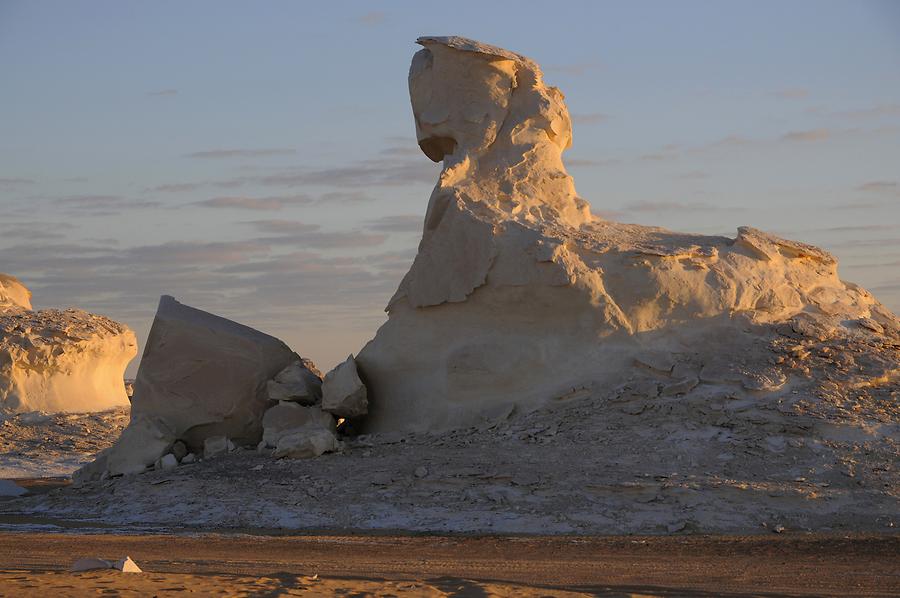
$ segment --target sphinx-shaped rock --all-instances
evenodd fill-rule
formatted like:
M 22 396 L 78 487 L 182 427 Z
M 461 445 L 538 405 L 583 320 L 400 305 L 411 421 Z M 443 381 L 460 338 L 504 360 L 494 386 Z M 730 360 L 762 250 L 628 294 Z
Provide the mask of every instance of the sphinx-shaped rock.
M 560 91 L 545 84 L 537 64 L 515 53 L 458 37 L 423 37 L 410 69 L 409 87 L 419 145 L 428 157 L 444 166 L 429 200 L 418 255 L 387 307 L 389 319 L 356 358 L 371 399 L 366 431 L 434 429 L 465 425 L 507 404 L 533 405 L 569 395 L 577 388 L 609 389 L 637 387 L 634 376 L 662 376 L 647 387 L 670 396 L 701 391 L 707 367 L 742 392 L 778 392 L 802 367 L 789 360 L 777 361 L 765 344 L 792 326 L 851 336 L 863 328 L 880 339 L 897 338 L 898 320 L 863 289 L 838 278 L 836 259 L 820 249 L 743 226 L 735 238 L 676 233 L 659 228 L 616 223 L 593 217 L 560 159 L 571 140 L 571 122 Z M 674 356 L 668 370 L 650 373 L 634 359 L 650 350 Z
M 181 304 L 171 297 L 162 296 L 134 384 L 132 403 L 132 421 L 106 456 L 111 473 L 127 473 L 152 464 L 170 449 L 176 440 L 180 440 L 193 452 L 202 454 L 206 438 L 222 436 L 240 445 L 257 444 L 262 436 L 262 417 L 268 406 L 267 382 L 299 357 L 277 338 L 224 318 Z M 143 438 L 147 448 L 141 446 Z M 114 467 L 118 463 L 128 464 Z
M 136 337 L 130 329 L 105 317 L 74 309 L 60 310 L 51 309 L 31 311 L 30 292 L 14 277 L 0 274 L 0 412 L 14 413 L 32 411 L 59 412 L 76 412 L 99 411 L 128 404 L 123 377 L 126 368 L 137 352 Z

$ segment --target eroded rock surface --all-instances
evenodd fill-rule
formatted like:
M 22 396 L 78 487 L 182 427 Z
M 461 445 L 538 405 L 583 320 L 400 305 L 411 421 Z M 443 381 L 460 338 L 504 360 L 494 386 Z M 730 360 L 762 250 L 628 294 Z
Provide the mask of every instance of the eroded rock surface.
M 563 166 L 561 155 L 571 142 L 571 122 L 560 91 L 546 85 L 535 62 L 511 52 L 462 38 L 422 37 L 408 76 L 418 141 L 426 156 L 444 165 L 428 204 L 421 243 L 415 261 L 387 307 L 389 319 L 356 358 L 372 402 L 365 426 L 369 431 L 446 429 L 470 424 L 486 413 L 514 405 L 532 408 L 585 387 L 615 388 L 632 382 L 635 362 L 664 376 L 656 385 L 633 389 L 648 396 L 678 396 L 708 392 L 711 383 L 732 383 L 738 396 L 790 395 L 799 374 L 766 348 L 787 332 L 819 338 L 854 338 L 864 329 L 882 344 L 896 343 L 899 320 L 864 289 L 839 279 L 836 259 L 821 249 L 742 226 L 735 238 L 678 233 L 659 228 L 609 222 L 592 215 Z M 874 377 L 858 380 L 861 386 L 897 384 L 895 360 Z M 643 364 L 642 355 L 663 354 L 663 361 Z M 867 359 L 884 360 L 873 351 Z
M 0 274 L 0 413 L 20 413 L 32 411 L 57 412 L 79 412 L 100 411 L 129 404 L 123 378 L 127 365 L 137 353 L 137 343 L 134 333 L 127 327 L 108 318 L 76 309 L 31 311 L 30 292 L 16 278 Z

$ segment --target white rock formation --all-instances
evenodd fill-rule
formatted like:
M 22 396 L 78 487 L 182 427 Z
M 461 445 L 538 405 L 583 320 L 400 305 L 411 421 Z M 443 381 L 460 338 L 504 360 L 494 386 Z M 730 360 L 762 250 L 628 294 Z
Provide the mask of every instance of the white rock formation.
M 677 233 L 658 228 L 609 222 L 592 216 L 587 203 L 579 197 L 560 157 L 571 141 L 571 122 L 560 91 L 545 84 L 535 62 L 508 51 L 458 37 L 422 37 L 408 76 L 419 147 L 434 161 L 443 160 L 443 169 L 429 201 L 418 255 L 388 306 L 389 319 L 356 358 L 371 399 L 368 431 L 436 429 L 464 425 L 509 402 L 529 407 L 568 395 L 580 388 L 614 388 L 627 383 L 637 368 L 650 367 L 666 377 L 662 392 L 681 395 L 713 380 L 738 385 L 742 392 L 788 392 L 792 372 L 785 366 L 768 362 L 772 353 L 753 349 L 784 331 L 819 330 L 832 335 L 852 335 L 862 327 L 897 336 L 899 320 L 862 288 L 839 280 L 836 259 L 820 249 L 742 226 L 734 238 Z M 664 358 L 645 364 L 650 349 Z
M 303 405 L 313 405 L 321 399 L 322 393 L 321 389 L 322 383 L 320 375 L 313 372 L 308 365 L 315 369 L 311 362 L 307 360 L 297 360 L 286 367 L 267 383 L 268 399 L 279 401 L 293 401 Z
M 323 381 L 322 390 L 322 409 L 338 417 L 351 419 L 366 415 L 368 411 L 368 403 L 366 386 L 359 377 L 355 361 L 351 354 L 346 360 L 327 373 Z
M 10 308 L 22 308 L 28 310 L 32 310 L 31 300 L 31 293 L 16 277 L 6 274 L 0 273 L 0 312 Z
M 171 297 L 163 296 L 160 301 L 134 385 L 132 404 L 132 421 L 106 456 L 110 474 L 138 472 L 153 464 L 179 440 L 194 452 L 201 452 L 207 438 L 223 436 L 239 444 L 258 444 L 262 434 L 262 416 L 268 405 L 267 382 L 299 357 L 280 340 L 243 325 L 179 303 Z M 97 466 L 87 466 L 93 472 Z
M 123 379 L 126 366 L 137 353 L 136 337 L 130 329 L 107 318 L 76 309 L 31 311 L 30 293 L 16 278 L 0 273 L 0 413 L 16 413 L 32 411 L 57 412 L 77 412 L 100 411 L 129 404 Z
M 263 442 L 269 447 L 277 447 L 281 437 L 304 429 L 309 430 L 323 430 L 335 435 L 335 421 L 333 416 L 316 406 L 303 406 L 293 402 L 282 402 L 267 410 L 263 418 Z

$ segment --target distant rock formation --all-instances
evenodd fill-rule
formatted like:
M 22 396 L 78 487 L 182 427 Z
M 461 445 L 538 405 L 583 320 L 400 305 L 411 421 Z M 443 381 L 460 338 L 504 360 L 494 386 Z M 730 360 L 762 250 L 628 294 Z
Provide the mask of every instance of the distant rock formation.
M 664 229 L 611 222 L 592 216 L 564 167 L 561 154 L 571 143 L 571 122 L 560 90 L 545 85 L 536 63 L 512 52 L 459 37 L 422 37 L 408 76 L 419 146 L 428 157 L 444 164 L 426 211 L 423 235 L 415 261 L 387 306 L 389 319 L 356 358 L 371 404 L 366 430 L 423 430 L 467 425 L 508 405 L 532 406 L 567 397 L 583 388 L 607 391 L 646 383 L 648 396 L 702 392 L 701 384 L 729 384 L 739 393 L 772 393 L 825 383 L 826 376 L 810 380 L 802 362 L 778 357 L 772 344 L 800 335 L 871 339 L 870 347 L 893 346 L 900 333 L 899 320 L 864 289 L 839 279 L 836 260 L 823 250 L 742 226 L 736 238 L 675 233 Z M 895 381 L 898 369 L 895 352 L 868 355 L 885 363 L 874 378 L 859 375 L 847 384 L 864 386 Z
M 105 317 L 75 309 L 59 310 L 52 309 L 32 311 L 29 290 L 12 276 L 0 274 L 0 413 L 18 413 L 32 411 L 59 412 L 79 412 L 98 411 L 129 404 L 123 378 L 125 369 L 137 352 L 136 337 L 130 329 Z

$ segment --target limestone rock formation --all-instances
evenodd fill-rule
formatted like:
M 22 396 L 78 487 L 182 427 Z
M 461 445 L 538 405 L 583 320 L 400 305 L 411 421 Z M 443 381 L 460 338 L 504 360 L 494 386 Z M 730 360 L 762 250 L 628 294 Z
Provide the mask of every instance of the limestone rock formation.
M 31 293 L 16 277 L 6 274 L 0 273 L 0 312 L 10 308 L 20 308 L 28 310 L 32 310 L 31 301 Z
M 78 412 L 99 411 L 128 404 L 123 377 L 127 366 L 137 353 L 137 343 L 134 333 L 127 327 L 102 316 L 75 309 L 60 310 L 52 309 L 31 311 L 31 292 L 13 277 L 0 273 L 0 413 L 18 413 L 32 411 L 59 412 Z
M 220 436 L 240 445 L 256 445 L 262 436 L 262 416 L 269 405 L 266 383 L 299 357 L 278 339 L 221 317 L 181 304 L 171 297 L 163 296 L 160 301 L 134 385 L 132 404 L 132 421 L 105 457 L 111 474 L 139 472 L 152 465 L 179 439 L 194 453 L 204 452 L 204 440 Z
M 356 358 L 370 395 L 369 431 L 438 429 L 465 425 L 507 405 L 534 406 L 588 390 L 616 389 L 652 397 L 727 391 L 741 397 L 789 393 L 804 384 L 812 397 L 828 380 L 811 377 L 801 358 L 785 357 L 783 343 L 804 339 L 845 339 L 867 343 L 866 362 L 880 365 L 865 375 L 851 371 L 844 390 L 896 383 L 900 367 L 894 350 L 900 329 L 897 318 L 864 289 L 839 279 L 836 259 L 821 249 L 742 226 L 734 238 L 678 233 L 659 228 L 610 222 L 593 216 L 564 168 L 561 154 L 571 143 L 571 122 L 560 91 L 545 84 L 537 64 L 518 54 L 459 37 L 423 37 L 410 69 L 409 84 L 418 142 L 425 155 L 444 166 L 428 203 L 422 239 L 414 262 L 387 307 L 389 319 Z M 811 406 L 826 412 L 832 405 Z
M 350 419 L 362 417 L 368 413 L 368 402 L 366 386 L 359 377 L 353 355 L 337 366 L 324 377 L 322 391 L 322 409 L 338 417 Z

